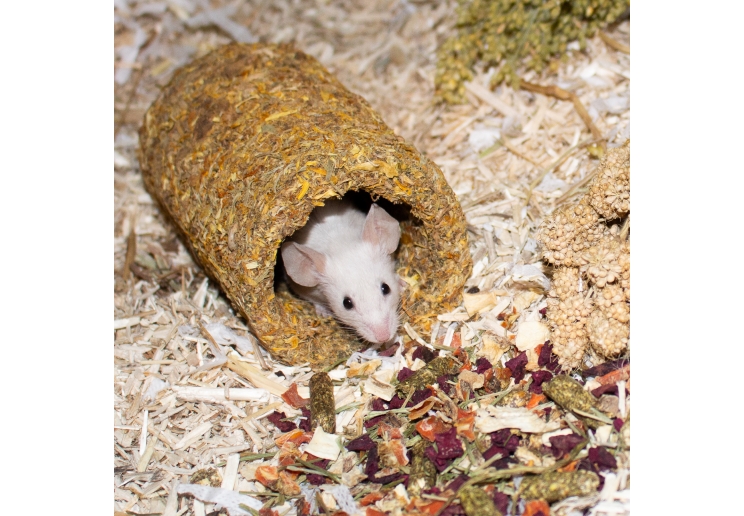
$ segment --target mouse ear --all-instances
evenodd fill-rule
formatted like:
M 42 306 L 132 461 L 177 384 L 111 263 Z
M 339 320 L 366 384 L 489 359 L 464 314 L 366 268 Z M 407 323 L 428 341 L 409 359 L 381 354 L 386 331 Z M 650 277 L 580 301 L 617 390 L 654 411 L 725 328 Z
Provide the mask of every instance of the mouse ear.
M 391 216 L 382 208 L 375 204 L 372 204 L 365 221 L 362 234 L 363 241 L 370 243 L 378 247 L 386 254 L 392 254 L 396 249 L 399 242 L 401 233 L 400 226 L 397 220 Z
M 308 287 L 315 287 L 319 282 L 321 277 L 325 271 L 325 266 L 326 260 L 325 255 L 304 245 L 293 242 L 285 242 L 281 248 L 282 257 L 287 275 L 295 282 L 300 285 Z

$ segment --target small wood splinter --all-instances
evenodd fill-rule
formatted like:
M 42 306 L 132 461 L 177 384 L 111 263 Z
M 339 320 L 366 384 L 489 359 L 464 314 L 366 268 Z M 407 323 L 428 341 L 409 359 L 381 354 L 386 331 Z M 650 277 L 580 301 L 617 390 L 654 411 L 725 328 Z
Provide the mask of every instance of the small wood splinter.
M 586 109 L 581 102 L 577 95 L 554 85 L 548 86 L 536 85 L 523 80 L 520 83 L 520 87 L 525 90 L 554 97 L 560 100 L 571 100 L 577 112 L 595 139 L 599 140 L 599 145 L 604 149 L 607 145 L 601 132 L 592 121 Z
M 627 45 L 621 43 L 611 37 L 606 33 L 602 31 L 598 31 L 598 35 L 603 42 L 612 48 L 616 50 L 629 55 L 630 53 L 630 47 Z

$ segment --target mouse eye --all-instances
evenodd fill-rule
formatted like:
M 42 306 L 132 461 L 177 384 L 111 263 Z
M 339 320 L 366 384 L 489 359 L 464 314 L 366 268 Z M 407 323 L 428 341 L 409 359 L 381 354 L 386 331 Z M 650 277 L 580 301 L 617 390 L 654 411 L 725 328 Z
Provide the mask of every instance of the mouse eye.
M 352 300 L 348 297 L 344 297 L 343 301 L 343 305 L 345 309 L 350 310 L 354 307 Z
M 383 295 L 388 295 L 390 292 L 390 288 L 387 283 L 382 283 L 381 286 L 381 288 Z

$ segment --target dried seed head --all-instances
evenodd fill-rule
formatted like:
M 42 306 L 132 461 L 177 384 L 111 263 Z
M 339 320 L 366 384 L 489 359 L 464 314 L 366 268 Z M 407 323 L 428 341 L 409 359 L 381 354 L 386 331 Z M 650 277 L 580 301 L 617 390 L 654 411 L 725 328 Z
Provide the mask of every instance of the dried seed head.
M 627 323 L 630 319 L 630 310 L 629 305 L 626 301 L 625 296 L 625 291 L 618 285 L 608 285 L 598 291 L 598 295 L 595 302 L 598 309 L 602 311 L 606 317 L 614 319 L 622 323 Z
M 630 302 L 630 241 L 626 241 L 623 249 L 618 258 L 618 263 L 621 267 L 620 280 L 620 285 L 626 291 L 626 300 Z
M 605 358 L 612 358 L 617 356 L 627 350 L 629 343 L 629 325 L 618 320 L 607 316 L 602 310 L 597 310 L 588 318 L 587 327 L 589 336 L 589 340 L 593 349 L 600 355 Z
M 627 252 L 625 242 L 618 237 L 613 237 L 608 233 L 597 241 L 597 242 L 579 255 L 578 260 L 581 266 L 581 270 L 596 287 L 603 288 L 606 284 L 616 282 L 622 277 L 623 267 L 620 262 L 620 256 Z M 627 264 L 629 269 L 629 258 Z M 629 251 L 627 253 L 629 257 Z
M 541 224 L 537 231 L 536 238 L 543 248 L 543 257 L 549 262 L 556 265 L 573 266 L 577 265 L 578 253 L 586 249 L 607 231 L 606 227 L 599 225 L 599 216 L 587 201 L 582 200 L 575 204 L 568 204 L 559 208 Z
M 556 270 L 553 276 L 553 281 L 548 295 L 551 297 L 561 299 L 566 299 L 573 295 L 579 293 L 579 271 L 575 268 L 561 267 Z
M 554 338 L 553 343 L 553 351 L 559 358 L 559 363 L 564 370 L 569 370 L 580 366 L 582 359 L 587 347 L 588 341 L 585 335 L 586 331 L 583 329 L 579 332 L 581 335 L 575 338 L 559 336 Z
M 587 319 L 591 314 L 593 307 L 592 299 L 580 294 L 576 294 L 563 300 L 549 299 L 546 315 L 551 327 L 551 341 L 553 345 L 553 352 L 559 358 L 559 362 L 564 369 L 570 369 L 580 365 L 588 342 L 588 338 L 585 326 Z
M 610 150 L 602 162 L 587 194 L 575 203 L 561 206 L 545 219 L 537 231 L 537 239 L 543 247 L 543 258 L 558 267 L 554 274 L 551 288 L 548 293 L 546 316 L 551 326 L 553 349 L 563 369 L 579 367 L 590 345 L 593 353 L 603 358 L 613 357 L 625 351 L 629 347 L 630 295 L 630 242 L 621 236 L 620 225 L 609 227 L 600 218 L 612 219 L 629 215 L 629 171 L 630 149 L 628 141 L 623 147 Z
M 551 328 L 551 341 L 553 345 L 553 352 L 559 358 L 559 362 L 564 369 L 571 369 L 580 365 L 588 343 L 588 338 L 585 326 L 587 319 L 591 314 L 594 307 L 593 300 L 587 297 L 586 292 L 580 292 L 580 283 L 579 272 L 578 268 L 563 267 L 557 269 L 553 277 L 552 287 L 549 293 L 546 315 Z
M 628 140 L 624 146 L 608 150 L 599 166 L 596 177 L 592 182 L 587 195 L 591 204 L 598 213 L 608 219 L 614 219 L 626 216 L 630 210 L 630 141 Z

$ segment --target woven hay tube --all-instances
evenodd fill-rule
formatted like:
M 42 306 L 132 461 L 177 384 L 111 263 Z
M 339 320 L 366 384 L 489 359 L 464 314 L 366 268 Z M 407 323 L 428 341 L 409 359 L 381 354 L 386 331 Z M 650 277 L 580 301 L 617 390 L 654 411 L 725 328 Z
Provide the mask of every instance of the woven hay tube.
M 195 257 L 245 317 L 258 339 L 277 359 L 292 364 L 308 362 L 315 368 L 326 366 L 365 346 L 329 318 L 319 318 L 310 304 L 295 297 L 274 283 L 277 253 L 283 240 L 305 224 L 312 210 L 327 199 L 342 196 L 349 191 L 365 191 L 375 200 L 380 198 L 410 208 L 410 216 L 401 221 L 402 237 L 397 254 L 398 272 L 410 285 L 404 293 L 402 321 L 425 333 L 438 312 L 456 307 L 461 299 L 461 290 L 472 270 L 463 212 L 439 168 L 389 129 L 364 99 L 350 92 L 316 60 L 288 46 L 231 44 L 220 48 L 178 70 L 147 113 L 140 134 L 140 161 L 145 184 L 182 232 Z

